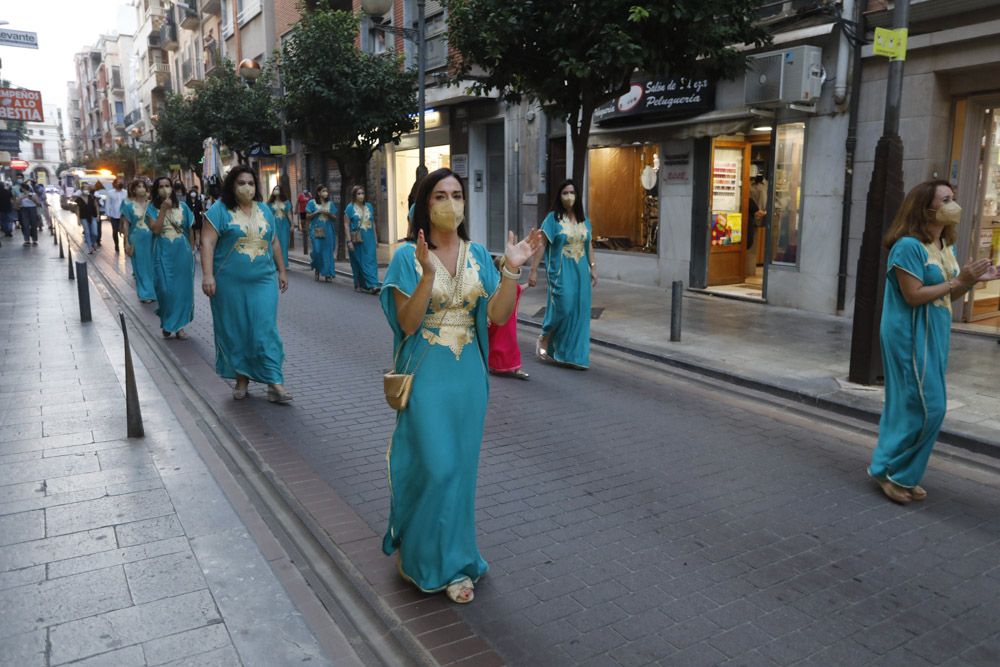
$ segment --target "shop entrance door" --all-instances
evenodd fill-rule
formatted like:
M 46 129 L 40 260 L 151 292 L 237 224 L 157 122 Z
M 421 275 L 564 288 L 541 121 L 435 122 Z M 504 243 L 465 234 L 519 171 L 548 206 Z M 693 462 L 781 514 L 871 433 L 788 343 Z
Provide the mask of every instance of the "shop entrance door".
M 506 196 L 504 126 L 502 122 L 490 123 L 487 127 L 486 174 L 487 232 L 487 249 L 494 253 L 503 253 L 506 245 Z
M 750 141 L 716 140 L 713 144 L 711 166 L 712 175 L 709 208 L 709 250 L 707 284 L 710 291 L 758 299 L 763 298 L 765 231 L 764 226 L 757 226 L 754 213 L 758 210 L 766 210 L 767 185 L 765 180 L 770 160 L 770 143 L 755 143 Z
M 969 242 L 970 256 L 977 258 L 989 257 L 994 264 L 1000 263 L 1000 104 L 985 108 L 983 135 L 979 160 L 979 181 L 976 194 Z M 979 283 L 974 287 L 967 303 L 967 320 L 989 324 L 1000 324 L 1000 280 L 987 283 Z

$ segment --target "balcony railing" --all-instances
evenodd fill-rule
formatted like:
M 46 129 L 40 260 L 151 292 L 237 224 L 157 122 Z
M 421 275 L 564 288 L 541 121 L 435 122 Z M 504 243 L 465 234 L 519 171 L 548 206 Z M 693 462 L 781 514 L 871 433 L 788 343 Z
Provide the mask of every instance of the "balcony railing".
M 204 55 L 204 73 L 206 77 L 210 76 L 218 71 L 221 66 L 221 57 L 218 48 L 213 41 L 205 44 Z
M 176 51 L 178 47 L 178 37 L 176 24 L 169 22 L 164 22 L 160 29 L 160 37 L 163 49 L 170 51 Z
M 200 27 L 201 23 L 200 17 L 198 11 L 194 6 L 194 0 L 189 0 L 188 7 L 176 6 L 179 24 L 182 29 L 196 30 Z
M 149 49 L 162 49 L 162 43 L 161 36 L 159 32 L 153 32 L 148 35 L 147 41 L 147 45 Z
M 789 20 L 793 20 L 802 16 L 833 6 L 839 5 L 842 0 L 764 0 L 756 11 L 756 20 L 767 24 Z
M 203 85 L 203 81 L 199 77 L 195 63 L 189 60 L 184 60 L 181 65 L 181 79 L 185 87 L 194 88 L 199 88 Z
M 133 125 L 141 120 L 141 109 L 135 109 L 130 112 L 124 117 L 124 123 L 127 127 Z
M 211 14 L 218 15 L 221 11 L 221 0 L 203 0 L 201 3 L 201 11 L 205 14 Z

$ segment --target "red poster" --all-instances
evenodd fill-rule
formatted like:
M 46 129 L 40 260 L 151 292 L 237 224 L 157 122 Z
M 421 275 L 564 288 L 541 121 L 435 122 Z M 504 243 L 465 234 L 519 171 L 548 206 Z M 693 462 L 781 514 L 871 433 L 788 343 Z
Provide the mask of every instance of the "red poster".
M 17 120 L 29 122 L 44 122 L 41 92 L 31 90 L 7 88 L 0 88 L 0 120 Z

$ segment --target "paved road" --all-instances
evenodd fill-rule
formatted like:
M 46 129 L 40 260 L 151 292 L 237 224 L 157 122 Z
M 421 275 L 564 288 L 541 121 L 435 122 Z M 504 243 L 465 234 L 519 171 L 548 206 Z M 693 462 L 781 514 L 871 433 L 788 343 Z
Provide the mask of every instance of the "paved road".
M 492 571 L 477 588 L 477 600 L 459 613 L 513 665 L 879 664 L 998 664 L 1000 657 L 1000 570 L 996 553 L 1000 530 L 998 478 L 990 472 L 937 458 L 926 480 L 929 501 L 902 509 L 885 502 L 863 476 L 873 438 L 756 401 L 731 385 L 708 386 L 597 354 L 590 372 L 576 372 L 525 363 L 532 381 L 494 380 L 482 459 L 477 510 L 480 545 Z M 381 398 L 380 372 L 390 362 L 390 336 L 375 297 L 353 293 L 348 279 L 320 285 L 298 270 L 280 304 L 280 325 L 286 348 L 286 384 L 297 397 L 290 409 L 267 411 L 271 422 L 376 531 L 383 531 L 388 504 L 384 456 L 394 417 Z M 208 300 L 198 295 L 190 345 L 208 360 L 214 355 Z

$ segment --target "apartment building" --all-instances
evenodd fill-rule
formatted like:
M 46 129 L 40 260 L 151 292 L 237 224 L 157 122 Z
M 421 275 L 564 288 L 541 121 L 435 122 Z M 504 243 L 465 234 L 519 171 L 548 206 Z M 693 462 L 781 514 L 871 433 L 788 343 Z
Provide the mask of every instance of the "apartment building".
M 20 157 L 28 162 L 27 176 L 43 184 L 57 183 L 58 179 L 57 167 L 65 160 L 66 156 L 63 146 L 63 122 L 61 110 L 56 105 L 43 105 L 44 122 L 26 123 L 26 136 L 20 143 Z

